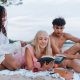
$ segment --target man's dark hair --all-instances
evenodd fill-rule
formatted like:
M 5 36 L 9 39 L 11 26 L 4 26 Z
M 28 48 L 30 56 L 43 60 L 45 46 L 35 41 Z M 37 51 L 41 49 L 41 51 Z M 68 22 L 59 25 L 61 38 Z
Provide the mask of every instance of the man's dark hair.
M 44 64 L 45 62 L 47 65 L 51 62 L 55 60 L 51 57 L 41 57 L 43 58 L 39 58 L 37 62 L 40 62 L 41 66 L 41 68 Z
M 60 26 L 64 26 L 66 23 L 64 18 L 58 17 L 60 18 L 56 18 L 52 21 L 53 27 L 55 25 Z

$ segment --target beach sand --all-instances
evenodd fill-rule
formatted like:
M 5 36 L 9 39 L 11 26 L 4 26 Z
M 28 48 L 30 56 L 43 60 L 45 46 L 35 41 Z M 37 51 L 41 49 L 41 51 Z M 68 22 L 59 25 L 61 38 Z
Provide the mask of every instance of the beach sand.
M 35 72 L 34 74 L 34 72 L 23 69 L 20 69 L 15 71 L 4 70 L 0 71 L 0 80 L 65 80 L 65 79 L 61 77 L 57 74 L 55 74 L 49 75 L 51 74 L 47 71 L 40 72 L 42 71 L 38 72 Z M 80 74 L 76 73 L 74 73 L 74 79 L 72 80 L 80 80 Z
M 58 74 L 58 77 L 57 74 L 52 76 L 53 75 L 50 75 L 48 71 L 39 72 L 35 72 L 34 74 L 34 72 L 23 69 L 21 69 L 19 70 L 14 71 L 4 70 L 0 71 L 0 80 L 63 80 L 65 79 L 60 79 Z
M 45 77 L 39 76 L 35 77 L 36 78 L 27 77 L 19 75 L 8 76 L 4 75 L 0 75 L 0 80 L 56 80 L 58 80 L 54 78 L 54 79 L 50 77 L 46 77 L 47 78 L 45 79 Z

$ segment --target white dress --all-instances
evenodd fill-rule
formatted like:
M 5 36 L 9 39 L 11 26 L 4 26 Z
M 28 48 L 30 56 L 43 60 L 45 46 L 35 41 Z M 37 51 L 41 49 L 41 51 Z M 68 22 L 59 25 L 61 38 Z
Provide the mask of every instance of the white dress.
M 0 65 L 5 58 L 5 54 L 12 54 L 14 58 L 14 56 L 17 52 L 17 55 L 21 55 L 22 57 L 22 53 L 25 53 L 22 51 L 25 51 L 25 49 L 21 47 L 21 42 L 19 41 L 13 43 L 9 43 L 9 39 L 2 33 L 0 31 Z
M 0 63 L 4 60 L 5 56 L 4 50 L 3 47 L 8 44 L 9 44 L 9 41 L 7 37 L 1 32 L 0 33 Z

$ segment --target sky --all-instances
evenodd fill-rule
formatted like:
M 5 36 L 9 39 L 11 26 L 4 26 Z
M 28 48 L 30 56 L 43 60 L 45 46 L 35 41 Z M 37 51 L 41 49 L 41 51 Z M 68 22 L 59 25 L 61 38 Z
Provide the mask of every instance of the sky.
M 80 37 L 79 30 L 80 32 L 80 0 L 23 0 L 23 4 L 18 6 L 10 5 L 12 6 L 5 7 L 7 8 L 8 16 L 8 34 L 9 38 L 14 39 L 30 40 L 31 39 L 34 37 L 37 31 L 42 29 L 47 31 L 49 34 L 53 31 L 52 27 L 52 23 L 51 25 L 53 19 L 57 17 L 61 17 L 65 18 L 66 22 L 65 29 L 64 31 L 68 32 L 78 37 Z

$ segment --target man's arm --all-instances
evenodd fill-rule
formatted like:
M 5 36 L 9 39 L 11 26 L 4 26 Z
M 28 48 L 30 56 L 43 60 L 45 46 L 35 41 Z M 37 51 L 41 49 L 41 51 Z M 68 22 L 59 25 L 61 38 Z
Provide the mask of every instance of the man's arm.
M 65 37 L 67 40 L 71 40 L 71 41 L 80 43 L 80 39 L 70 34 L 66 33 L 65 32 Z

